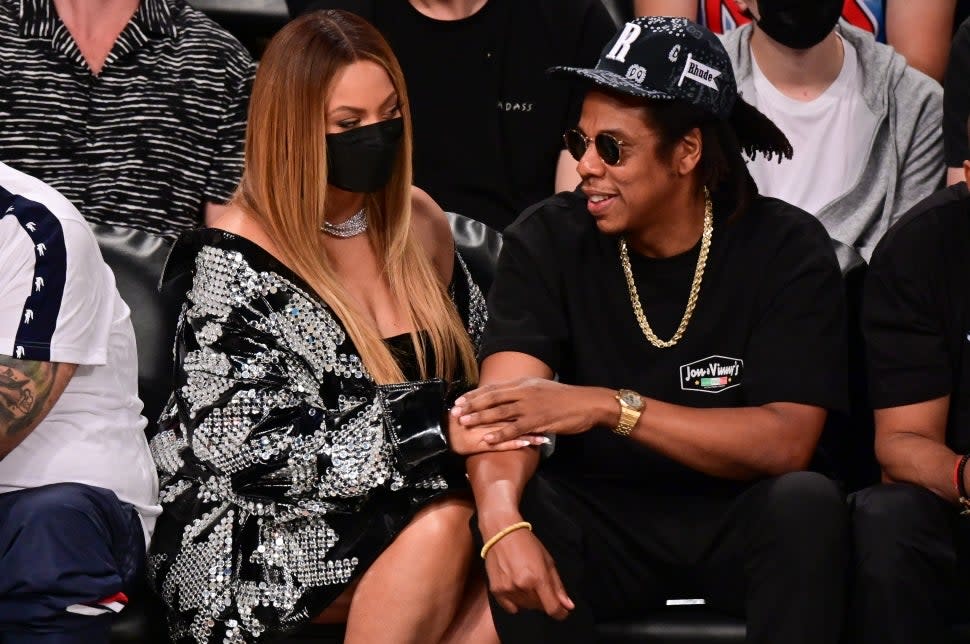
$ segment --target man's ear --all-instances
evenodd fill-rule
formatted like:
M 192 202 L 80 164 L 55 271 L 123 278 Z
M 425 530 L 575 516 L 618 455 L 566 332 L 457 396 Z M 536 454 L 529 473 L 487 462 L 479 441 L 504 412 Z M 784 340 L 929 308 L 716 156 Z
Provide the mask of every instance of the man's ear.
M 701 134 L 700 128 L 693 128 L 684 135 L 676 146 L 673 161 L 673 169 L 677 175 L 685 176 L 691 173 L 698 165 L 702 156 L 703 150 L 703 138 Z

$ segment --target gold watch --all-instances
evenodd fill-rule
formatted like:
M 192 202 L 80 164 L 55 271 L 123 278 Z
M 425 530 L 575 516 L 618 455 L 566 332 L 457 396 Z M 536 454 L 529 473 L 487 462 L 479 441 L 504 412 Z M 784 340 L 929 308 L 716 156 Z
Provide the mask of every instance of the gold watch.
M 612 430 L 617 434 L 623 436 L 629 436 L 637 422 L 645 406 L 645 402 L 642 396 L 634 391 L 626 389 L 621 389 L 614 395 L 620 406 L 620 415 L 618 425 Z

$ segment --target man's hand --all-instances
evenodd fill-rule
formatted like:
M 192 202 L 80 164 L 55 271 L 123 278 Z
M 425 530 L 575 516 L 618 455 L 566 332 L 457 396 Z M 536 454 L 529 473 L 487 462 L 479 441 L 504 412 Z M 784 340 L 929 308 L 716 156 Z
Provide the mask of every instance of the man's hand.
M 583 432 L 598 424 L 616 424 L 620 408 L 611 389 L 567 385 L 543 378 L 526 378 L 507 383 L 488 385 L 467 393 L 457 399 L 451 412 L 469 432 L 480 432 L 485 443 L 497 445 L 527 434 L 575 434 Z
M 549 443 L 550 439 L 544 436 L 534 435 L 517 436 L 505 441 L 491 442 L 486 442 L 483 437 L 493 432 L 498 427 L 482 427 L 470 430 L 460 425 L 455 415 L 449 414 L 448 440 L 451 450 L 460 455 L 466 456 L 486 452 L 496 452 L 512 450 Z
M 552 558 L 536 536 L 529 530 L 521 529 L 510 533 L 495 544 L 487 554 L 485 562 L 490 591 L 504 610 L 514 614 L 523 609 L 541 610 L 551 617 L 561 620 L 566 618 L 575 605 L 568 595 L 561 581 Z

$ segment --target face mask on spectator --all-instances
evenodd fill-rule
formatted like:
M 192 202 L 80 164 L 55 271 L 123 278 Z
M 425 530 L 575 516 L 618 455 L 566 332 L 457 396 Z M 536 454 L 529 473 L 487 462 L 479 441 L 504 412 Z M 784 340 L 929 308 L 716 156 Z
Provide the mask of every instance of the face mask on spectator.
M 386 185 L 390 177 L 398 152 L 403 130 L 403 119 L 395 118 L 337 133 L 326 135 L 328 166 L 328 183 L 345 191 L 367 193 L 378 191 Z
M 760 15 L 757 24 L 769 37 L 781 44 L 792 49 L 808 49 L 818 44 L 833 30 L 841 14 L 843 0 L 758 0 L 757 4 Z

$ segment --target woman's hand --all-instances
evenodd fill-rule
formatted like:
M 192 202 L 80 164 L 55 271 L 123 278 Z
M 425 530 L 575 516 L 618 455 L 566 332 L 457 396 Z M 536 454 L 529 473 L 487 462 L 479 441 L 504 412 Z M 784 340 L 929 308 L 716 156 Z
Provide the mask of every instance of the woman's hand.
M 511 382 L 485 386 L 467 393 L 457 399 L 451 413 L 468 433 L 488 445 L 497 446 L 526 435 L 557 434 L 575 434 L 584 432 L 596 425 L 615 426 L 619 416 L 619 407 L 612 390 L 606 388 L 573 386 L 542 378 L 529 378 Z
M 530 530 L 517 530 L 497 542 L 488 552 L 485 563 L 490 591 L 503 609 L 513 614 L 523 610 L 540 610 L 557 620 L 565 619 L 576 606 L 565 589 L 551 556 L 536 536 Z
M 462 426 L 455 415 L 448 414 L 448 438 L 450 449 L 460 455 L 467 456 L 475 453 L 506 451 L 545 444 L 549 442 L 549 438 L 537 435 L 529 436 L 517 436 L 505 441 L 485 442 L 482 438 L 497 428 L 485 427 L 470 430 Z

